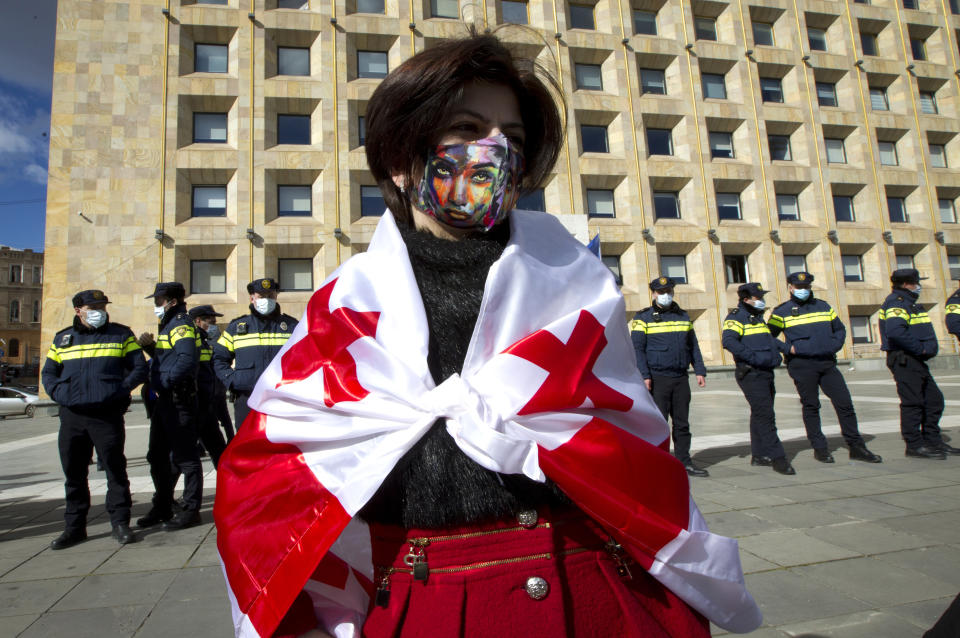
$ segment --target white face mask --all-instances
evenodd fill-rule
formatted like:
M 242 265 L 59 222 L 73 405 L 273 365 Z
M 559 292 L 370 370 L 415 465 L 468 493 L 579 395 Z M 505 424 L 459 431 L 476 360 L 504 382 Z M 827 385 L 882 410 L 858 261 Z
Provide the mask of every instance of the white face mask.
M 665 308 L 671 305 L 673 301 L 673 296 L 668 293 L 657 294 L 656 301 L 660 307 Z
M 89 326 L 95 329 L 100 327 L 106 323 L 107 313 L 102 310 L 87 310 L 85 314 L 86 322 Z
M 216 340 L 220 334 L 220 328 L 215 324 L 211 324 L 206 330 L 207 337 L 211 340 Z
M 793 296 L 797 298 L 798 300 L 803 301 L 807 300 L 810 296 L 811 292 L 809 289 L 801 288 L 797 288 L 792 291 Z
M 162 306 L 155 306 L 154 309 L 154 314 L 158 317 L 156 318 L 162 319 L 166 311 L 166 306 L 160 305 Z
M 752 306 L 756 309 L 759 310 L 763 310 L 765 307 L 765 301 L 761 299 L 760 300 L 756 300 L 752 302 Z
M 263 315 L 268 315 L 275 309 L 277 304 L 276 300 L 269 298 L 257 298 L 254 302 L 254 306 L 257 312 Z
M 918 284 L 913 290 L 914 293 L 919 295 L 922 289 L 922 285 Z

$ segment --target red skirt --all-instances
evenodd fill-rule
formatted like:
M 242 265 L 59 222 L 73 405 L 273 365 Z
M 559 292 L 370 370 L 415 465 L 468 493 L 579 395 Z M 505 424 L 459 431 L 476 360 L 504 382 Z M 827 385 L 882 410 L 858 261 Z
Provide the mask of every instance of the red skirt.
M 528 512 L 526 518 L 444 530 L 412 530 L 372 524 L 371 529 L 377 590 L 362 635 L 366 638 L 508 637 L 548 636 L 552 637 L 697 638 L 710 636 L 709 622 L 629 559 L 601 528 L 578 509 L 558 514 Z

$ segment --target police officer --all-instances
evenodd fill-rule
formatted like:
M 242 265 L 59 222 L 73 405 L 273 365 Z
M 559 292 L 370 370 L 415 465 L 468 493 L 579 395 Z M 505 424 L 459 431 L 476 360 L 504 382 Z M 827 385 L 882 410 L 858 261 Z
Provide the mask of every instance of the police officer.
M 705 387 L 706 370 L 690 317 L 674 300 L 675 280 L 661 276 L 650 282 L 649 287 L 655 295 L 652 305 L 638 312 L 631 323 L 631 335 L 637 358 L 638 366 L 647 386 L 665 419 L 672 418 L 672 435 L 675 455 L 684 465 L 689 476 L 708 477 L 708 471 L 695 465 L 690 456 L 691 437 L 688 418 L 691 395 L 688 377 L 688 368 L 693 365 L 699 387 Z
M 786 277 L 791 298 L 773 310 L 768 322 L 769 331 L 775 338 L 783 331 L 787 352 L 785 356 L 788 372 L 795 384 L 802 403 L 802 417 L 816 460 L 825 463 L 835 462 L 821 429 L 819 393 L 820 388 L 829 397 L 834 406 L 851 459 L 875 463 L 881 462 L 881 457 L 868 450 L 860 433 L 851 396 L 836 363 L 836 352 L 842 349 L 846 336 L 845 326 L 830 305 L 812 294 L 811 285 L 815 277 L 807 272 L 795 272 Z
M 956 337 L 960 340 L 960 287 L 947 300 L 945 309 L 946 313 L 945 321 L 948 332 Z
M 723 325 L 722 346 L 733 354 L 736 365 L 735 378 L 751 408 L 750 425 L 751 447 L 752 451 L 751 466 L 772 466 L 775 471 L 787 475 L 795 475 L 795 470 L 787 459 L 785 451 L 776 431 L 774 405 L 775 387 L 773 370 L 781 364 L 781 351 L 784 344 L 773 337 L 763 319 L 765 305 L 763 296 L 767 293 L 759 283 L 752 282 L 738 286 L 739 306 L 728 314 Z
M 278 284 L 271 278 L 253 280 L 246 286 L 250 297 L 250 314 L 233 319 L 222 333 L 214 346 L 213 365 L 217 375 L 233 396 L 234 406 L 234 421 L 238 431 L 249 411 L 247 400 L 260 376 L 288 339 L 298 322 L 292 317 L 282 313 L 277 302 Z
M 155 489 L 151 510 L 136 522 L 139 527 L 152 527 L 162 522 L 166 531 L 190 527 L 201 522 L 199 511 L 202 499 L 202 469 L 198 449 L 198 417 L 197 378 L 200 340 L 193 322 L 186 311 L 184 286 L 178 282 L 157 283 L 154 293 L 145 298 L 154 300 L 154 312 L 159 320 L 159 333 L 151 355 L 150 384 L 157 397 L 151 413 L 151 423 L 147 457 Z M 173 473 L 176 469 L 184 476 L 183 509 L 173 516 L 174 490 Z
M 109 300 L 101 290 L 83 290 L 72 297 L 75 314 L 72 326 L 63 329 L 55 335 L 42 370 L 42 382 L 48 393 L 60 406 L 59 452 L 65 479 L 66 504 L 64 533 L 50 543 L 51 549 L 57 550 L 72 546 L 86 539 L 86 525 L 90 502 L 88 466 L 94 447 L 103 464 L 107 478 L 106 509 L 110 517 L 113 537 L 121 544 L 135 542 L 136 538 L 129 526 L 132 501 L 126 469 L 124 415 L 131 402 L 130 392 L 147 378 L 147 366 L 142 351 L 129 327 L 109 321 L 106 307 Z
M 928 368 L 926 362 L 938 353 L 938 342 L 927 312 L 917 302 L 921 288 L 919 272 L 915 269 L 897 269 L 891 275 L 892 291 L 881 306 L 879 324 L 882 351 L 887 352 L 886 362 L 893 375 L 900 399 L 901 433 L 906 445 L 905 456 L 944 460 L 947 454 L 960 454 L 960 449 L 947 445 L 941 438 L 939 424 L 944 408 L 944 398 Z
M 201 341 L 197 379 L 199 407 L 199 434 L 201 442 L 209 454 L 215 468 L 226 445 L 220 430 L 215 410 L 217 387 L 220 383 L 213 370 L 212 361 L 212 347 L 208 340 L 210 335 L 219 336 L 215 319 L 224 315 L 216 312 L 212 305 L 200 305 L 190 309 L 188 314 L 193 321 Z

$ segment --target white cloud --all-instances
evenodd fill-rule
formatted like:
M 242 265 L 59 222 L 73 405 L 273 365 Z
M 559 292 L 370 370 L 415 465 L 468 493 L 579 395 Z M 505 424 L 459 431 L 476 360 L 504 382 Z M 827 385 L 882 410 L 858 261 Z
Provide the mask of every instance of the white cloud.
M 27 138 L 22 134 L 12 129 L 11 125 L 12 123 L 0 121 L 0 155 L 26 153 L 33 151 L 33 146 Z
M 29 179 L 39 184 L 45 185 L 47 182 L 47 178 L 48 174 L 47 169 L 36 164 L 30 164 L 24 168 L 23 173 Z
M 46 171 L 49 143 L 46 133 L 49 127 L 50 115 L 46 105 L 26 95 L 3 90 L 0 86 L 0 184 L 13 181 L 22 181 L 25 177 L 32 182 L 46 183 Z M 40 179 L 41 171 L 44 176 Z

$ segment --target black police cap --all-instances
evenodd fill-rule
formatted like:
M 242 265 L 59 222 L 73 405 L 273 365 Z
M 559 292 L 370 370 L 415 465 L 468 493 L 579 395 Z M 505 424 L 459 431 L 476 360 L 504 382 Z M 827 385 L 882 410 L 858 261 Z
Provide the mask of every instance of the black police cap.
M 247 284 L 247 288 L 248 294 L 261 293 L 273 291 L 278 293 L 279 287 L 276 281 L 271 278 L 263 278 L 261 279 L 257 279 Z
M 149 299 L 154 298 L 158 296 L 162 296 L 173 299 L 183 299 L 186 295 L 184 287 L 180 282 L 160 282 L 155 285 L 155 289 L 153 293 L 144 298 Z
M 809 286 L 814 280 L 814 276 L 808 272 L 802 271 L 790 273 L 787 278 L 787 283 L 797 286 Z
M 661 276 L 652 280 L 649 285 L 650 289 L 655 292 L 676 287 L 676 281 L 669 277 Z
M 195 319 L 198 317 L 212 316 L 217 317 L 222 317 L 224 315 L 215 311 L 212 305 L 207 304 L 205 305 L 200 305 L 192 307 L 188 310 L 188 314 L 191 319 Z
M 737 291 L 740 298 L 755 297 L 763 297 L 768 291 L 762 288 L 761 284 L 754 282 L 743 284 L 738 287 Z
M 72 301 L 75 308 L 79 308 L 88 305 L 96 303 L 110 303 L 106 295 L 100 290 L 94 289 L 77 292 L 73 297 Z
M 921 277 L 918 270 L 912 268 L 898 269 L 893 271 L 890 278 L 892 284 L 902 283 L 919 284 L 920 281 L 928 278 L 926 277 Z

